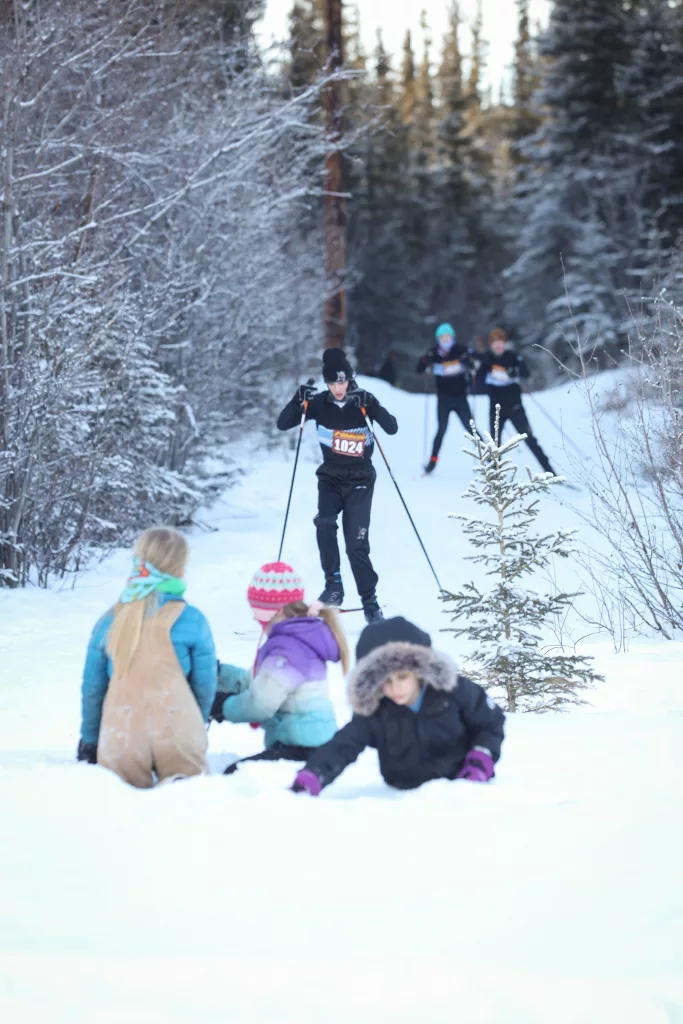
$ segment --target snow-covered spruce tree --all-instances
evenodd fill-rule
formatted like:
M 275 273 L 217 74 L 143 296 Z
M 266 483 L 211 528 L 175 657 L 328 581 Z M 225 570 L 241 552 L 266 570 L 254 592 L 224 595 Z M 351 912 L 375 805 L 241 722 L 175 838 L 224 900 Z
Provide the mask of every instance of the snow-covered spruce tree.
M 507 456 L 526 436 L 518 435 L 500 446 L 497 420 L 495 438 L 479 436 L 475 429 L 470 437 L 473 449 L 467 452 L 476 460 L 475 477 L 464 495 L 494 513 L 489 521 L 453 513 L 450 518 L 458 519 L 476 552 L 468 560 L 485 567 L 487 577 L 492 578 L 492 586 L 485 593 L 472 581 L 456 593 L 445 593 L 443 599 L 453 620 L 466 619 L 468 624 L 447 630 L 472 642 L 473 648 L 468 660 L 468 672 L 510 711 L 549 711 L 584 703 L 578 694 L 601 678 L 592 670 L 590 658 L 544 646 L 542 627 L 569 608 L 577 594 L 547 593 L 525 587 L 522 580 L 549 567 L 555 557 L 569 557 L 572 531 L 562 530 L 542 535 L 531 530 L 539 511 L 538 500 L 561 480 L 548 474 L 531 475 L 525 480 L 517 480 L 517 469 Z
M 624 92 L 625 71 L 631 58 L 628 28 L 635 14 L 618 0 L 555 0 L 546 33 L 539 39 L 540 87 L 530 102 L 532 111 L 541 121 L 537 132 L 518 141 L 517 212 L 519 226 L 516 258 L 506 271 L 506 320 L 531 346 L 535 343 L 551 350 L 563 361 L 571 356 L 570 339 L 576 336 L 575 317 L 586 332 L 586 351 L 597 351 L 607 359 L 616 353 L 624 310 L 623 289 L 632 282 L 629 273 L 638 236 L 637 183 L 629 137 L 633 114 Z M 566 287 L 573 315 L 566 300 Z

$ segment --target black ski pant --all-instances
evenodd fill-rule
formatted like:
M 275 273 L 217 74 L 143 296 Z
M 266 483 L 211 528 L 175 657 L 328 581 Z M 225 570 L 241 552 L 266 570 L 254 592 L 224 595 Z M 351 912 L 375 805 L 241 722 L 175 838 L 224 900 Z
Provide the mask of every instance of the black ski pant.
M 340 555 L 337 537 L 338 526 L 337 519 L 341 513 L 346 551 L 361 600 L 367 600 L 374 595 L 378 579 L 370 560 L 369 530 L 374 486 L 376 475 L 372 466 L 370 473 L 356 471 L 336 473 L 327 471 L 323 465 L 318 471 L 318 513 L 314 520 L 322 568 L 327 578 L 340 570 Z
M 466 395 L 439 395 L 437 405 L 438 427 L 432 450 L 432 458 L 435 459 L 438 455 L 447 430 L 450 414 L 454 411 L 469 434 L 471 427 L 472 414 Z
M 553 473 L 554 471 L 546 455 L 532 432 L 527 416 L 520 399 L 514 403 L 505 403 L 492 398 L 490 408 L 490 435 L 495 437 L 495 429 L 496 405 L 500 403 L 499 440 L 500 445 L 505 425 L 509 419 L 517 432 L 527 434 L 526 443 L 545 472 Z
M 232 774 L 237 770 L 240 764 L 255 761 L 267 761 L 282 760 L 306 762 L 310 756 L 317 748 L 312 747 L 298 746 L 276 742 L 269 748 L 255 755 L 243 758 L 230 765 L 225 769 L 224 774 Z

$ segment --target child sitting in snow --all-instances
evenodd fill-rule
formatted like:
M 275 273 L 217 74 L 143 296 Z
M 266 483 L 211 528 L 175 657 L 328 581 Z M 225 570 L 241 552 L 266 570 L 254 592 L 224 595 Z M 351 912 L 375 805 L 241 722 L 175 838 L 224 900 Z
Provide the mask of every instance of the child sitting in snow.
M 82 685 L 82 724 L 77 758 L 107 767 L 138 789 L 154 786 L 154 772 L 159 780 L 197 775 L 207 771 L 207 736 L 205 727 L 216 691 L 217 674 L 215 648 L 209 624 L 199 610 L 185 603 L 183 596 L 186 586 L 183 580 L 189 551 L 185 536 L 170 528 L 155 528 L 145 531 L 137 542 L 132 573 L 117 605 L 97 622 L 89 643 Z
M 225 663 L 219 666 L 219 688 L 212 711 L 212 718 L 219 722 L 263 724 L 266 750 L 227 767 L 226 774 L 232 773 L 242 761 L 283 759 L 305 761 L 311 752 L 333 736 L 337 728 L 334 710 L 328 695 L 327 662 L 341 662 L 345 673 L 348 666 L 348 647 L 336 613 L 317 602 L 310 606 L 305 603 L 302 581 L 288 564 L 278 562 L 263 566 L 255 575 L 248 591 L 248 600 L 254 612 L 254 618 L 261 623 L 267 641 L 258 653 L 253 673 Z
M 357 664 L 349 679 L 349 697 L 355 715 L 330 741 L 313 753 L 295 779 L 292 790 L 316 796 L 351 764 L 367 746 L 378 750 L 380 771 L 387 784 L 399 789 L 413 789 L 432 779 L 462 779 L 484 782 L 492 778 L 503 740 L 504 713 L 479 686 L 459 673 L 451 658 L 432 649 L 430 636 L 401 616 L 365 627 L 356 648 Z

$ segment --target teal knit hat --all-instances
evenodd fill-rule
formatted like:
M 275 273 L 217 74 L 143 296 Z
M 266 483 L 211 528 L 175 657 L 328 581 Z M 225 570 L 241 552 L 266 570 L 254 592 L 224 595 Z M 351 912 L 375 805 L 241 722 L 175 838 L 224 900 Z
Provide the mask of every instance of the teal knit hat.
M 435 335 L 437 340 L 439 340 L 443 337 L 448 335 L 453 337 L 454 340 L 456 336 L 456 332 L 452 325 L 448 323 L 442 323 L 436 330 Z

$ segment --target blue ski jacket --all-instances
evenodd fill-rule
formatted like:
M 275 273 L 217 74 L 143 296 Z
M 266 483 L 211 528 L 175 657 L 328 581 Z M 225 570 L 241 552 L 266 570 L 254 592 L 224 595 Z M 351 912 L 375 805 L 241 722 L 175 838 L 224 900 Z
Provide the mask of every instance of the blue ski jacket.
M 185 607 L 172 628 L 170 638 L 179 662 L 202 713 L 204 720 L 208 721 L 217 686 L 217 660 L 214 642 L 209 624 L 204 615 L 195 607 L 184 603 Z M 81 687 L 82 709 L 81 740 L 95 745 L 98 741 L 103 705 L 112 674 L 112 664 L 106 649 L 108 634 L 113 621 L 113 612 L 109 611 L 95 624 L 88 646 Z M 160 606 L 171 600 L 183 600 L 172 595 L 159 594 Z

